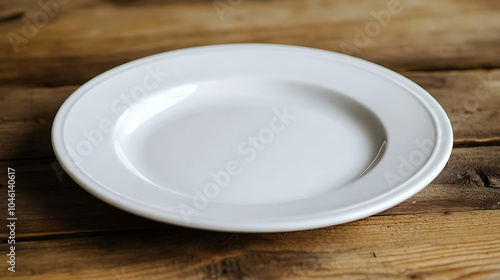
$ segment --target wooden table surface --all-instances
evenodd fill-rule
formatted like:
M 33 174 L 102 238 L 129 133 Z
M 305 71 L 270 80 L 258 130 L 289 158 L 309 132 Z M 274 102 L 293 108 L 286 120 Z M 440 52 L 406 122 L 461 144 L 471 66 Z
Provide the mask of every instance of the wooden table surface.
M 184 1 L 176 0 L 79 0 L 18 0 L 0 2 L 0 222 L 0 264 L 0 279 L 369 279 L 500 279 L 500 2 L 496 0 L 370 0 L 320 0 L 316 1 L 286 0 L 253 1 L 249 0 Z M 452 121 L 454 135 L 454 149 L 448 164 L 440 175 L 425 189 L 410 199 L 380 214 L 347 224 L 300 232 L 265 234 L 220 233 L 182 228 L 146 220 L 114 208 L 87 193 L 61 171 L 51 148 L 50 131 L 55 113 L 67 97 L 79 86 L 97 74 L 131 60 L 160 52 L 194 46 L 241 42 L 277 43 L 305 46 L 346 53 L 380 64 L 404 75 L 424 88 L 440 102 Z M 7 218 L 8 190 L 7 171 L 9 167 L 16 170 L 15 227 L 15 272 L 10 272 Z

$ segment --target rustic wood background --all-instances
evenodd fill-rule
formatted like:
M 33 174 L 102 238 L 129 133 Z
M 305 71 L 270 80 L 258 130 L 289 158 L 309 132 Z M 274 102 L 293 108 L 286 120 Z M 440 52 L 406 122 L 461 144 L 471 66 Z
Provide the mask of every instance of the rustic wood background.
M 0 221 L 4 222 L 7 215 L 7 167 L 16 168 L 17 178 L 16 273 L 7 272 L 7 228 L 0 223 L 0 279 L 374 279 L 500 279 L 500 2 L 496 0 L 350 0 L 268 0 L 165 1 L 157 0 L 39 0 L 0 1 L 0 206 Z M 454 132 L 454 149 L 449 163 L 433 183 L 412 198 L 380 214 L 347 224 L 300 232 L 268 234 L 243 234 L 200 231 L 157 223 L 128 214 L 104 203 L 84 191 L 59 169 L 50 144 L 51 123 L 58 108 L 77 87 L 99 73 L 131 60 L 160 52 L 193 46 L 241 42 L 278 43 L 304 46 L 349 53 L 395 70 L 421 85 L 440 102 L 451 119 Z M 375 18 L 373 14 L 386 9 L 394 1 L 400 2 L 401 12 L 392 14 L 390 22 L 361 46 L 355 44 L 356 28 L 364 29 Z

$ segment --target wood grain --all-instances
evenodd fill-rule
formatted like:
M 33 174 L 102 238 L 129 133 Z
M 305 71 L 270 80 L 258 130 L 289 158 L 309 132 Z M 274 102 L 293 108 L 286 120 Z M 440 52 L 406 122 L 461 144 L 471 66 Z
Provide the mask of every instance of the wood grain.
M 23 88 L 1 87 L 0 92 L 0 159 L 15 159 L 28 158 L 53 157 L 53 153 L 51 143 L 51 131 L 52 123 L 59 107 L 63 104 L 64 100 L 78 87 L 69 85 L 68 87 L 45 88 Z
M 455 148 L 446 166 L 437 178 L 427 187 L 413 197 L 398 205 L 381 213 L 384 214 L 399 214 L 418 213 L 439 212 L 460 211 L 484 209 L 500 209 L 500 147 L 492 147 L 484 148 Z
M 455 143 L 458 147 L 500 145 L 500 69 L 489 70 L 448 71 L 430 72 L 406 72 L 402 73 L 430 92 L 444 108 L 451 120 L 454 133 Z M 61 87 L 0 87 L 0 147 L 0 159 L 40 158 L 53 156 L 50 140 L 50 131 L 53 119 L 58 109 L 64 101 L 78 86 L 65 86 Z
M 342 279 L 500 279 L 500 210 L 484 210 L 469 212 L 416 214 L 372 217 L 342 225 L 307 231 L 270 234 L 242 234 L 209 232 L 179 228 L 127 231 L 92 237 L 71 237 L 53 240 L 21 241 L 17 245 L 19 267 L 15 277 L 34 279 L 142 279 L 146 274 L 149 279 Z M 5 270 L 0 270 L 1 279 L 13 279 Z M 5 252 L 5 244 L 0 249 Z
M 19 225 L 18 237 L 29 238 L 47 236 L 58 236 L 70 234 L 143 228 L 172 227 L 140 218 L 117 209 L 95 198 L 80 187 L 64 174 L 54 159 L 40 159 L 9 162 L 0 162 L 0 171 L 10 167 L 15 168 L 18 175 L 16 201 L 22 221 Z M 500 147 L 480 147 L 472 148 L 454 149 L 451 159 L 441 174 L 424 190 L 406 201 L 386 211 L 380 215 L 394 215 L 399 214 L 449 212 L 479 210 L 500 210 Z M 8 196 L 3 183 L 0 187 L 0 201 L 6 201 Z
M 473 145 L 485 145 L 481 141 L 486 142 L 490 142 L 495 145 L 500 145 L 500 70 L 496 69 L 494 70 L 454 71 L 438 72 L 411 72 L 403 74 L 418 84 L 429 92 L 439 102 L 446 112 L 452 124 L 454 135 L 455 143 L 462 146 Z
M 335 0 L 309 1 L 296 0 L 286 1 L 244 1 L 225 12 L 219 17 L 212 1 L 191 1 L 187 4 L 181 1 L 110 1 L 87 0 L 83 1 L 72 1 L 59 5 L 53 16 L 47 13 L 48 20 L 46 25 L 36 28 L 31 33 L 28 22 L 33 22 L 44 9 L 34 1 L 15 1 L 3 3 L 5 10 L 23 10 L 24 18 L 0 22 L 0 84 L 51 86 L 81 84 L 100 73 L 125 62 L 149 55 L 174 49 L 211 44 L 252 42 L 299 45 L 348 53 L 399 71 L 409 70 L 492 68 L 500 68 L 500 63 L 497 48 L 500 44 L 500 5 L 497 1 L 481 0 L 402 1 L 397 11 L 389 14 L 390 20 L 379 24 L 375 15 L 388 10 L 388 0 L 361 1 Z M 8 34 L 16 34 L 26 39 L 21 43 L 16 43 L 17 53 Z

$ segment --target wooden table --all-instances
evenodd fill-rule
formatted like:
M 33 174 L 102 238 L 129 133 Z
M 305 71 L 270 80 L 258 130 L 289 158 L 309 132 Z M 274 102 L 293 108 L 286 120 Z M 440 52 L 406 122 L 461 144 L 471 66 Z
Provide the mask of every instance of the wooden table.
M 43 279 L 301 279 L 500 279 L 500 2 L 496 0 L 412 0 L 381 0 L 363 1 L 333 0 L 310 1 L 292 0 L 256 1 L 240 0 L 189 1 L 131 0 L 86 1 L 56 0 L 0 2 L 0 220 L 7 225 L 8 166 L 16 171 L 15 218 L 16 273 L 8 272 L 9 232 L 4 225 L 0 225 L 0 279 Z M 276 43 L 306 46 L 351 54 L 395 70 L 421 85 L 441 103 L 452 121 L 455 140 L 451 159 L 441 174 L 423 191 L 397 206 L 377 215 L 347 224 L 308 231 L 270 234 L 245 234 L 212 232 L 188 229 L 157 223 L 128 214 L 104 203 L 87 193 L 61 171 L 51 148 L 50 131 L 55 113 L 66 98 L 79 86 L 97 74 L 128 61 L 156 53 L 192 46 L 240 42 Z

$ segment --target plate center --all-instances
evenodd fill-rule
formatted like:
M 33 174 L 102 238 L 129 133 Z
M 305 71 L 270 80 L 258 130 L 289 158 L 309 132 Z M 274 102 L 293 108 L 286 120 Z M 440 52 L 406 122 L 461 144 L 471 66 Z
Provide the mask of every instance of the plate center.
M 238 79 L 234 78 L 186 85 L 161 91 L 132 106 L 119 118 L 114 135 L 115 151 L 122 162 L 135 174 L 147 182 L 178 194 L 209 199 L 213 202 L 229 204 L 261 204 L 287 202 L 316 196 L 349 183 L 366 173 L 381 156 L 386 137 L 385 130 L 377 117 L 361 104 L 346 96 L 329 89 L 294 81 Z

